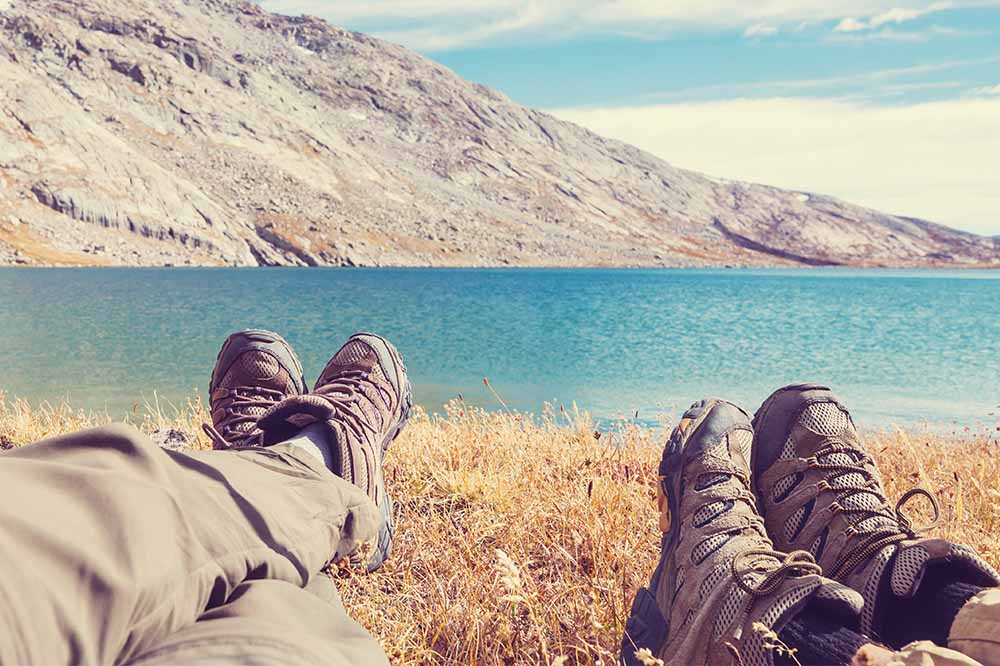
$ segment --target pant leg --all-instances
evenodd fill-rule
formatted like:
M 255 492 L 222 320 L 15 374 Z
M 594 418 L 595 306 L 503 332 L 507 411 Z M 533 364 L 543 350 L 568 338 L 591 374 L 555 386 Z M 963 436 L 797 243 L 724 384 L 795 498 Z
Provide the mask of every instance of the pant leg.
M 878 661 L 868 662 L 876 666 L 984 666 L 980 662 L 961 652 L 938 645 L 930 641 L 919 641 L 907 645 L 902 649 L 894 653 L 885 661 Z
M 281 580 L 291 587 L 304 588 L 329 559 L 345 555 L 377 534 L 377 510 L 361 490 L 337 477 L 308 457 L 279 447 L 231 452 L 180 453 L 162 450 L 132 428 L 113 426 L 48 440 L 0 454 L 0 663 L 66 664 L 121 663 L 148 650 L 226 600 L 247 580 Z
M 128 666 L 172 666 L 179 664 L 198 666 L 239 664 L 249 666 L 351 666 L 356 665 L 389 666 L 379 646 L 363 628 L 348 617 L 333 583 L 327 576 L 317 576 L 305 590 L 284 581 L 266 580 L 248 581 L 238 586 L 227 603 L 208 612 L 197 622 L 181 630 L 128 664 Z
M 977 660 L 986 666 L 1000 666 L 1000 588 L 991 588 L 982 591 L 964 605 L 953 622 L 948 641 L 949 647 L 964 653 Z

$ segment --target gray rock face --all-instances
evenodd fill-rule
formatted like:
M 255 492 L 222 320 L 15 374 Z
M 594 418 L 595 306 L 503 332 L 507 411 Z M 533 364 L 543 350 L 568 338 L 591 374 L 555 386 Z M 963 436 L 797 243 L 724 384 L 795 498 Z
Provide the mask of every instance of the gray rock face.
M 517 104 L 403 48 L 312 19 L 272 15 L 246 0 L 0 0 L 0 262 L 127 264 L 336 265 L 979 265 L 1000 263 L 999 242 L 922 221 L 891 216 L 822 196 L 711 178 L 674 167 L 646 153 Z

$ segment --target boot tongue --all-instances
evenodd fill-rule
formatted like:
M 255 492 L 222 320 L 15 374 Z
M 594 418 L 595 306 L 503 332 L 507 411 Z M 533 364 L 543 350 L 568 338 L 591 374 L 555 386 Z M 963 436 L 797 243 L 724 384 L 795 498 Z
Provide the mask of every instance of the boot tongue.
M 864 599 L 859 593 L 852 589 L 835 581 L 827 580 L 816 592 L 812 599 L 814 606 L 825 614 L 851 620 L 852 623 L 857 621 L 863 609 Z
M 858 592 L 837 582 L 814 576 L 810 582 L 804 582 L 789 590 L 780 592 L 770 606 L 761 613 L 760 622 L 776 633 L 781 631 L 788 622 L 800 614 L 808 607 L 816 610 L 835 621 L 841 621 L 846 626 L 857 626 L 864 606 L 864 600 Z M 769 658 L 762 663 L 774 663 Z
M 288 397 L 267 410 L 258 420 L 257 425 L 265 434 L 265 441 L 272 443 L 278 441 L 313 423 L 328 421 L 334 415 L 334 410 L 329 402 L 318 396 L 310 394 Z

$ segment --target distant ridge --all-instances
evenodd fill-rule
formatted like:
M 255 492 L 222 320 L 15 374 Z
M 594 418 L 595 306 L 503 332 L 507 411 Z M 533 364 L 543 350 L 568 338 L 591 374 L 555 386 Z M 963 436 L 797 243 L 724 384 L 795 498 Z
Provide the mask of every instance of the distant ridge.
M 649 154 L 522 106 L 402 47 L 336 28 L 319 19 L 280 17 L 242 0 L 0 0 L 0 264 L 34 264 L 539 265 L 567 266 L 742 265 L 975 266 L 1000 265 L 1000 238 L 987 238 L 919 220 L 888 215 L 823 196 L 717 179 L 677 168 Z

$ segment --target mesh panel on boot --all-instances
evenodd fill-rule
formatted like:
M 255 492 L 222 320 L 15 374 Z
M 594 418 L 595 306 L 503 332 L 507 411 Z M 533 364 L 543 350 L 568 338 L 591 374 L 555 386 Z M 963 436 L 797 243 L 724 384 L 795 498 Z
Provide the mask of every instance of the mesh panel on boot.
M 731 566 L 727 563 L 713 569 L 705 578 L 699 589 L 699 600 L 703 603 L 711 593 L 715 586 L 719 584 L 721 580 L 731 575 Z
M 953 558 L 958 559 L 966 559 L 975 567 L 981 570 L 995 579 L 997 578 L 997 572 L 991 565 L 984 560 L 972 549 L 967 546 L 960 544 L 953 544 L 951 549 Z
M 871 511 L 878 511 L 882 508 L 883 503 L 878 496 L 865 490 L 858 490 L 846 494 L 838 500 L 843 507 L 850 509 L 861 509 Z M 865 485 L 865 478 L 862 474 L 855 472 L 849 472 L 830 477 L 829 482 L 831 487 L 838 490 L 857 488 Z M 881 528 L 896 529 L 897 524 L 893 519 L 887 516 L 872 516 L 857 523 L 855 527 L 860 530 L 873 530 Z M 830 464 L 853 465 L 861 455 L 860 451 L 857 455 L 847 452 L 838 452 L 820 457 L 821 462 Z
M 365 343 L 359 340 L 351 340 L 337 353 L 332 362 L 338 365 L 352 365 L 356 364 L 367 357 L 372 351 L 370 347 Z
M 717 639 L 721 636 L 726 627 L 727 627 L 736 620 L 737 616 L 745 607 L 748 593 L 744 590 L 740 588 L 736 588 L 728 594 L 718 615 L 715 622 L 713 632 L 713 637 Z
M 919 546 L 915 546 L 898 550 L 891 574 L 891 583 L 893 591 L 897 596 L 903 596 L 909 592 L 930 556 L 927 550 Z
M 745 461 L 750 461 L 751 457 L 751 451 L 753 440 L 753 433 L 747 430 L 737 430 L 729 435 L 731 449 L 738 451 L 742 456 Z
M 807 586 L 802 586 L 794 589 L 777 600 L 759 620 L 763 624 L 768 627 L 774 627 L 782 616 L 814 592 L 814 588 Z M 743 655 L 745 666 L 768 666 L 772 663 L 769 657 L 774 653 L 769 649 L 763 648 L 763 636 L 755 631 L 745 639 L 748 646 Z
M 709 537 L 700 542 L 692 551 L 692 558 L 696 564 L 703 562 L 709 555 L 717 550 L 728 541 L 729 541 L 732 535 L 724 533 Z
M 815 433 L 822 435 L 837 435 L 850 428 L 850 420 L 846 413 L 833 403 L 825 402 L 810 405 L 803 411 L 800 417 L 800 424 Z
M 789 516 L 784 525 L 784 537 L 786 542 L 791 542 L 798 535 L 808 518 L 807 509 L 812 507 L 809 505 L 804 505 Z
M 250 351 L 242 354 L 229 368 L 219 385 L 223 387 L 230 387 L 242 385 L 246 385 L 248 379 L 269 379 L 275 377 L 280 369 L 280 365 L 274 357 L 267 353 Z
M 862 631 L 871 631 L 874 619 L 876 600 L 882 578 L 883 573 L 896 548 L 891 546 L 881 550 L 875 557 L 876 562 L 861 592 L 865 602 L 862 612 Z
M 788 496 L 802 480 L 805 477 L 800 473 L 795 473 L 784 477 L 775 484 L 772 495 L 772 500 L 776 502 L 780 502 Z
M 829 527 L 826 527 L 814 541 L 808 550 L 813 554 L 814 558 L 818 561 L 820 558 L 824 549 L 829 532 Z
M 699 476 L 694 487 L 698 491 L 703 490 L 726 481 L 730 478 L 730 475 L 721 473 L 707 473 Z
M 776 482 L 773 489 L 772 500 L 777 502 L 785 498 L 796 485 L 801 481 L 803 477 L 801 473 L 795 473 L 784 477 Z M 789 436 L 784 445 L 779 455 L 779 459 L 789 459 L 797 457 L 796 451 L 793 438 Z
M 695 527 L 702 527 L 727 511 L 734 506 L 734 500 L 721 500 L 704 505 L 696 511 L 693 517 L 693 523 Z

